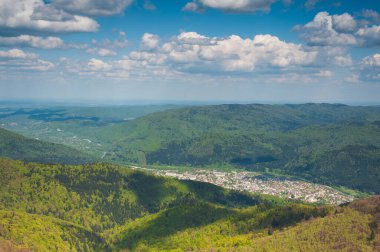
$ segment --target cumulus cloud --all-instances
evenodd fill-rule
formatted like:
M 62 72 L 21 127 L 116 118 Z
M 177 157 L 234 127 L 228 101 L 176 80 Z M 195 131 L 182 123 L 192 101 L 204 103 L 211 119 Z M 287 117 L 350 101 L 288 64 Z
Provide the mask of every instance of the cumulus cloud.
M 331 15 L 326 12 L 321 12 L 316 15 L 312 21 L 303 26 L 298 26 L 294 29 L 300 32 L 300 37 L 304 40 L 310 45 L 324 46 L 329 45 L 357 45 L 357 40 L 353 34 L 340 32 L 340 31 L 345 30 L 345 31 L 354 29 L 356 23 L 351 16 L 347 13 L 340 15 Z M 350 20 L 350 22 L 346 23 L 346 20 Z
M 266 66 L 283 68 L 293 66 L 303 66 L 312 64 L 317 56 L 317 52 L 304 50 L 303 46 L 291 43 L 287 43 L 272 35 L 257 35 L 252 39 L 244 39 L 236 35 L 232 35 L 226 38 L 211 38 L 192 32 L 183 32 L 172 41 L 163 45 L 162 50 L 167 56 L 169 61 L 176 63 L 183 69 L 189 69 L 207 67 L 215 70 L 230 71 L 242 71 L 247 72 L 252 71 L 257 67 L 262 67 Z
M 36 58 L 37 56 L 38 55 L 27 53 L 19 49 L 11 49 L 7 51 L 0 51 L 0 58 L 9 58 L 13 59 L 18 58 L 24 59 L 29 58 Z
M 100 0 L 51 0 L 50 4 L 58 9 L 66 10 L 66 12 L 88 16 L 108 16 L 122 13 L 125 9 L 127 7 L 134 1 L 132 0 L 106 0 L 108 1 Z
M 93 58 L 89 60 L 88 65 L 89 69 L 95 71 L 104 71 L 109 70 L 111 69 L 111 65 L 103 61 L 98 59 Z
M 140 50 L 132 51 L 121 59 L 114 60 L 102 60 L 93 58 L 84 65 L 80 62 L 67 64 L 67 60 L 63 60 L 58 67 L 82 75 L 109 78 L 151 78 L 158 77 L 168 79 L 182 77 L 189 73 L 213 76 L 217 73 L 230 74 L 240 74 L 269 72 L 273 73 L 296 72 L 303 68 L 307 69 L 314 64 L 318 57 L 318 51 L 297 44 L 285 42 L 273 35 L 257 35 L 252 38 L 245 38 L 235 35 L 223 38 L 217 37 L 209 37 L 193 32 L 183 32 L 162 44 L 158 43 L 158 38 L 154 38 L 152 43 L 152 33 L 145 36 L 146 41 Z
M 364 20 L 355 20 L 350 14 L 346 13 L 339 15 L 331 15 L 326 12 L 321 12 L 316 15 L 312 21 L 302 26 L 296 26 L 293 30 L 300 32 L 300 37 L 310 45 L 315 46 L 376 46 L 380 45 L 380 25 L 373 24 L 377 18 L 378 12 L 367 10 L 363 14 Z
M 90 44 L 76 45 L 71 45 L 71 47 L 82 49 L 85 49 L 87 53 L 94 54 L 98 56 L 104 57 L 109 56 L 116 56 L 117 54 L 116 50 L 123 48 L 125 48 L 128 44 L 128 40 L 127 40 L 125 32 L 119 32 L 119 34 L 117 38 L 112 40 L 110 39 L 106 39 L 101 41 L 93 40 L 92 40 Z
M 361 63 L 360 64 L 361 69 L 360 70 L 360 77 L 362 80 L 369 81 L 376 81 L 376 82 L 380 81 L 380 54 L 373 54 L 362 59 Z
M 106 48 L 91 48 L 87 49 L 87 52 L 93 54 L 97 54 L 97 55 L 102 57 L 111 56 L 115 56 L 118 54 L 114 51 Z
M 274 36 L 270 35 L 256 35 L 253 39 L 247 38 L 245 39 L 235 35 L 232 35 L 226 38 L 212 38 L 193 32 L 183 32 L 160 46 L 155 38 L 154 43 L 150 43 L 152 36 L 144 36 L 150 42 L 145 44 L 145 49 L 131 52 L 121 60 L 109 61 L 106 66 L 103 61 L 91 60 L 91 68 L 101 70 L 107 69 L 115 75 L 120 76 L 122 72 L 127 72 L 129 77 L 133 72 L 135 76 L 142 73 L 150 73 L 154 75 L 165 73 L 170 76 L 179 72 L 186 73 L 204 73 L 223 72 L 227 73 L 238 72 L 253 72 L 257 69 L 269 69 L 273 68 L 288 69 L 312 65 L 317 57 L 318 52 L 308 50 L 301 45 L 285 42 Z
M 152 34 L 148 33 L 144 33 L 141 40 L 141 46 L 143 49 L 150 50 L 157 48 L 157 47 L 159 44 L 159 36 Z
M 345 33 L 353 32 L 356 28 L 357 24 L 353 17 L 349 14 L 347 13 L 345 13 L 341 15 L 333 15 L 332 18 L 332 26 L 336 31 Z
M 101 41 L 93 40 L 89 46 L 99 48 L 115 49 L 124 48 L 128 45 L 128 40 L 127 40 L 125 32 L 121 32 L 123 31 L 119 32 L 118 37 L 113 40 L 109 39 L 108 38 Z
M 380 67 L 380 54 L 373 54 L 375 55 L 368 56 L 363 59 L 361 64 L 365 66 L 372 67 Z
M 17 49 L 11 49 L 7 51 L 0 51 L 0 72 L 5 72 L 2 74 L 7 75 L 15 71 L 19 72 L 22 71 L 46 71 L 52 69 L 54 66 L 54 64 L 48 61 L 42 60 L 36 54 L 24 52 L 23 50 Z
M 379 46 L 380 44 L 380 25 L 372 25 L 374 26 L 361 28 L 356 32 L 356 34 L 359 38 L 362 44 L 369 46 Z
M 1 33 L 31 33 L 42 32 L 44 33 L 51 32 L 55 33 L 60 32 L 92 32 L 97 31 L 99 24 L 94 20 L 84 16 L 76 15 L 72 15 L 56 9 L 50 6 L 46 6 L 43 0 L 20 0 L 16 1 L 10 0 L 2 0 L 0 3 L 0 25 Z
M 226 0 L 222 1 L 216 0 L 196 0 L 198 1 L 189 2 L 184 6 L 183 10 L 188 11 L 193 11 L 197 12 L 201 11 L 205 8 L 211 8 L 221 10 L 227 12 L 247 12 L 252 13 L 260 11 L 265 12 L 269 12 L 272 4 L 279 0 Z
M 368 20 L 373 23 L 378 24 L 380 23 L 380 13 L 379 13 L 376 11 L 368 9 L 366 9 L 362 11 L 361 15 Z
M 57 37 L 52 37 L 50 36 L 45 38 L 36 36 L 28 35 L 19 35 L 21 36 L 11 37 L 0 37 L 0 45 L 3 46 L 13 46 L 32 47 L 37 48 L 48 49 L 63 48 L 64 44 L 63 40 Z

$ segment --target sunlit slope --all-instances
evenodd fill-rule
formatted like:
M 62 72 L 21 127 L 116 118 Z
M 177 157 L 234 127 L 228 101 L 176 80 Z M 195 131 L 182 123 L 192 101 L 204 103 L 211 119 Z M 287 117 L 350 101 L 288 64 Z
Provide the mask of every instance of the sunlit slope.
M 90 230 L 72 223 L 59 220 L 59 219 L 41 215 L 29 214 L 24 212 L 7 210 L 0 210 L 0 251 L 36 251 L 40 252 L 59 251 L 108 251 L 110 250 L 106 242 L 101 236 Z
M 284 251 L 376 251 L 380 248 L 379 217 L 380 197 L 375 197 L 356 202 L 348 206 L 332 208 L 324 207 L 316 207 L 294 204 L 268 209 L 257 207 L 248 208 L 244 210 L 233 210 L 227 211 L 210 205 L 194 206 L 184 209 L 173 209 L 137 220 L 119 229 L 114 242 L 116 250 L 125 248 L 136 251 Z M 212 222 L 208 222 L 203 219 L 212 220 Z

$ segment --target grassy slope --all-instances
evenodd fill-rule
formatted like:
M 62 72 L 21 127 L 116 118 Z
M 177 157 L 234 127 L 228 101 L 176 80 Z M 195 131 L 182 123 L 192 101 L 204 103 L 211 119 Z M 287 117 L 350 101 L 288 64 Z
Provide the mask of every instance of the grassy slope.
M 76 164 L 80 164 L 94 162 L 95 160 L 94 158 L 86 154 L 82 153 L 77 150 L 62 145 L 45 142 L 27 138 L 18 134 L 5 130 L 0 128 L 0 156 L 23 160 L 32 162 L 49 163 Z
M 112 161 L 118 161 L 154 164 L 201 166 L 212 165 L 233 165 L 255 170 L 270 168 L 280 169 L 284 172 L 298 175 L 321 182 L 350 187 L 363 190 L 380 192 L 380 186 L 377 182 L 380 178 L 379 170 L 380 162 L 380 107 L 352 107 L 341 105 L 317 104 L 276 106 L 266 105 L 224 105 L 186 108 L 154 113 L 127 123 L 108 128 L 104 133 L 114 132 L 115 147 Z M 369 180 L 364 174 L 371 174 Z

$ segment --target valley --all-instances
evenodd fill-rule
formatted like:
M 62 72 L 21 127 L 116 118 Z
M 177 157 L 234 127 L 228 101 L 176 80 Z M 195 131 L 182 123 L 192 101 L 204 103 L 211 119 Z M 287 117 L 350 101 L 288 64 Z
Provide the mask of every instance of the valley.
M 225 188 L 259 194 L 271 195 L 286 199 L 310 203 L 329 204 L 338 205 L 352 201 L 356 198 L 334 188 L 300 180 L 273 176 L 253 172 L 239 171 L 225 172 L 213 170 L 193 169 L 186 171 L 172 170 L 164 170 L 144 168 L 135 166 L 131 166 L 132 169 L 141 170 L 160 176 L 171 177 L 183 180 L 190 180 L 211 183 Z

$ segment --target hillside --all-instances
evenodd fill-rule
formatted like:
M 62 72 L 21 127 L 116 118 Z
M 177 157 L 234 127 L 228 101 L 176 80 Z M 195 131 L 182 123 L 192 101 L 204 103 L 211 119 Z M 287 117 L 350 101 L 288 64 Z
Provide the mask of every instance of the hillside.
M 303 105 L 221 105 L 175 109 L 151 114 L 123 124 L 104 129 L 103 134 L 109 135 L 114 147 L 107 159 L 117 162 L 131 162 L 143 164 L 186 165 L 191 166 L 232 166 L 251 170 L 268 171 L 274 170 L 328 184 L 345 186 L 366 191 L 380 193 L 380 124 L 380 107 L 356 107 L 328 104 L 305 104 Z
M 229 251 L 233 250 L 254 251 L 288 251 L 292 250 L 322 251 L 345 250 L 352 248 L 358 251 L 375 251 L 379 243 L 379 221 L 380 197 L 374 197 L 339 207 L 323 205 L 311 205 L 286 201 L 273 197 L 246 194 L 227 190 L 208 184 L 157 177 L 113 165 L 99 164 L 80 166 L 47 165 L 0 159 L 0 241 L 0 250 L 23 251 L 118 251 L 122 250 L 135 251 L 186 251 L 212 250 Z
M 79 151 L 63 145 L 50 143 L 33 139 L 28 138 L 1 128 L 0 129 L 0 157 L 5 157 L 32 162 L 36 162 L 52 164 L 54 163 L 69 164 L 81 164 L 94 162 L 96 159 L 89 155 L 82 153 Z
M 197 201 L 202 201 L 229 207 L 244 207 L 259 204 L 272 204 L 270 198 L 266 199 L 261 196 L 254 196 L 239 192 L 229 191 L 219 187 L 204 183 L 178 180 L 154 176 L 113 165 L 105 164 L 96 164 L 79 166 L 45 165 L 34 163 L 24 163 L 7 159 L 0 159 L 0 209 L 21 211 L 33 214 L 46 215 L 68 221 L 95 231 L 101 231 L 111 228 L 142 216 L 172 207 L 184 204 L 190 204 Z M 280 203 L 284 201 L 276 199 L 274 202 Z
M 194 206 L 187 210 L 189 214 L 179 215 L 169 211 L 137 220 L 122 228 L 115 240 L 117 249 L 127 248 L 133 251 L 280 251 L 377 251 L 380 247 L 379 217 L 380 197 L 374 197 L 354 202 L 348 206 L 337 207 L 333 210 L 323 207 L 318 208 L 301 205 L 289 205 L 265 210 L 254 207 L 231 213 L 227 213 L 218 208 Z M 183 223 L 191 219 L 192 212 L 199 212 L 204 211 L 202 215 L 215 220 L 211 223 L 201 224 L 194 223 L 189 227 L 183 228 Z

